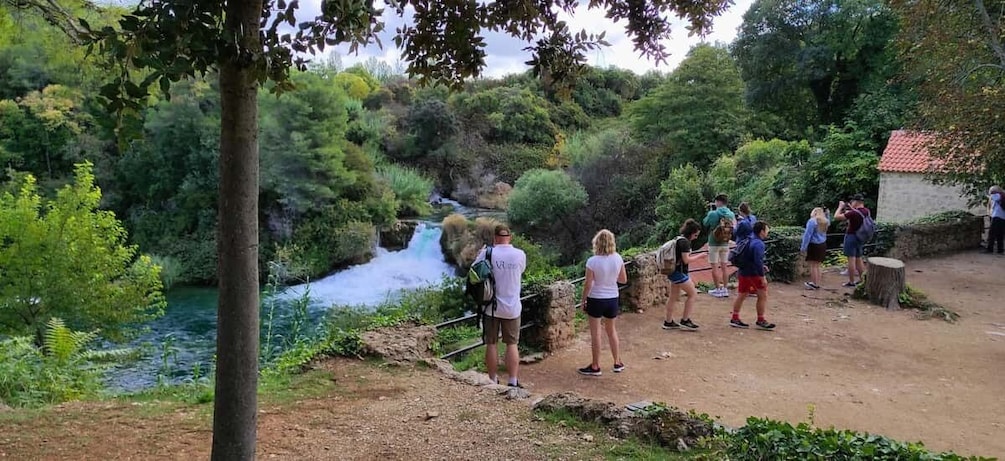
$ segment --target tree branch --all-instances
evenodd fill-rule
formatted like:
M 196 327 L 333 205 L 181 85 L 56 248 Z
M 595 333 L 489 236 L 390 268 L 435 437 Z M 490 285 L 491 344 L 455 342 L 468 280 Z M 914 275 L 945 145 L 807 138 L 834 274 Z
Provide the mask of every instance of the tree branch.
M 975 5 L 983 21 L 989 37 L 989 44 L 1000 63 L 1000 68 L 1005 68 L 1005 50 L 1000 39 L 1001 32 L 991 18 L 984 4 L 983 0 L 974 0 Z
M 76 20 L 76 16 L 62 7 L 56 0 L 0 0 L 0 5 L 6 5 L 13 9 L 35 9 L 45 21 L 51 25 L 60 29 L 77 44 L 83 43 L 81 38 L 85 31 Z M 84 0 L 83 5 L 85 9 L 96 9 L 93 3 Z

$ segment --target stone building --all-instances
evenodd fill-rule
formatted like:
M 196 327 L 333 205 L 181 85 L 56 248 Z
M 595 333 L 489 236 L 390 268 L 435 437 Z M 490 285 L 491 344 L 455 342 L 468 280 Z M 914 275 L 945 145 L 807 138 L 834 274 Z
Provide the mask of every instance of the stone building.
M 931 134 L 902 130 L 893 131 L 879 163 L 880 179 L 878 205 L 876 212 L 877 220 L 894 223 L 902 223 L 937 212 L 953 210 L 969 210 L 977 214 L 984 214 L 980 208 L 972 208 L 967 205 L 967 198 L 962 196 L 962 189 L 956 186 L 935 185 L 924 178 L 932 163 L 932 159 L 924 146 L 930 139 Z

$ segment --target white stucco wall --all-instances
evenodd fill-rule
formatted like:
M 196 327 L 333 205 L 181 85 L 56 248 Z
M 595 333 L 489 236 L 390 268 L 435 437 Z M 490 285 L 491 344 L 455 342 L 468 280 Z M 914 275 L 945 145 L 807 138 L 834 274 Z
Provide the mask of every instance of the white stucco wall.
M 985 214 L 981 208 L 971 208 L 967 206 L 967 199 L 960 197 L 960 188 L 939 185 L 935 185 L 925 180 L 923 174 L 905 173 L 881 172 L 878 201 L 877 220 L 887 222 L 900 223 L 941 211 L 968 209 L 977 214 Z

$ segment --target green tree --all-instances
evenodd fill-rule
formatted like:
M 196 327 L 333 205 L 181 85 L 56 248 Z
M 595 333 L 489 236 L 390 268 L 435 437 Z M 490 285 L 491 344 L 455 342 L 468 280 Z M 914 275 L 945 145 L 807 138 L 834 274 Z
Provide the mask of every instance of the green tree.
M 705 214 L 707 203 L 716 193 L 709 182 L 706 175 L 693 165 L 687 164 L 673 169 L 667 178 L 661 184 L 656 207 L 657 225 L 656 232 L 650 239 L 650 244 L 660 244 L 672 237 L 679 234 L 679 227 L 688 219 L 695 219 L 700 223 Z
M 0 327 L 7 333 L 29 332 L 40 336 L 50 318 L 59 316 L 74 328 L 84 330 L 101 329 L 108 338 L 120 338 L 130 331 L 130 327 L 161 315 L 166 304 L 161 292 L 160 269 L 146 256 L 138 256 L 136 247 L 125 245 L 127 234 L 112 212 L 98 210 L 101 194 L 94 182 L 91 163 L 76 166 L 75 181 L 59 190 L 55 199 L 48 201 L 39 196 L 32 175 L 24 175 L 15 193 L 6 192 L 0 196 Z
M 643 139 L 663 141 L 668 144 L 673 156 L 668 164 L 675 165 L 691 163 L 699 167 L 707 166 L 722 153 L 731 152 L 737 147 L 743 132 L 744 115 L 743 98 L 743 84 L 735 64 L 725 48 L 711 45 L 699 45 L 691 50 L 687 57 L 662 85 L 632 106 L 631 117 L 635 133 Z
M 588 195 L 582 185 L 562 171 L 535 169 L 526 172 L 517 180 L 509 198 L 508 218 L 514 224 L 531 228 L 558 222 L 569 228 L 570 224 L 563 221 L 587 204 Z
M 122 75 L 104 88 L 110 110 L 137 111 L 150 86 L 158 82 L 164 90 L 182 77 L 218 69 L 221 93 L 222 118 L 220 144 L 220 289 L 213 459 L 252 459 L 255 451 L 258 333 L 258 213 L 257 86 L 271 79 L 279 92 L 290 88 L 290 67 L 306 67 L 305 53 L 348 42 L 352 51 L 374 40 L 384 27 L 379 12 L 370 1 L 323 2 L 320 16 L 301 23 L 294 34 L 284 27 L 296 25 L 299 2 L 271 1 L 181 2 L 162 0 L 138 4 L 133 14 L 123 16 L 118 28 L 93 29 L 81 22 L 85 38 L 98 42 L 101 50 L 109 56 Z M 414 7 L 413 25 L 397 28 L 394 43 L 402 49 L 409 75 L 418 76 L 421 83 L 436 82 L 457 86 L 466 79 L 477 76 L 486 64 L 484 31 L 501 30 L 527 41 L 535 40 L 529 65 L 551 85 L 561 86 L 574 78 L 586 59 L 585 52 L 600 45 L 603 38 L 571 33 L 554 6 L 572 12 L 574 4 L 546 0 L 530 8 L 510 8 L 498 2 L 385 2 L 401 17 L 409 6 Z M 666 0 L 651 0 L 642 5 L 635 1 L 607 0 L 591 2 L 590 7 L 604 9 L 613 20 L 624 19 L 637 51 L 662 61 L 668 56 L 662 41 L 670 37 L 672 15 L 684 18 L 693 33 L 705 33 L 711 28 L 711 18 L 725 10 L 728 0 L 706 0 L 685 5 Z M 35 8 L 43 17 L 53 17 L 53 2 L 41 0 L 2 0 L 4 5 Z M 133 81 L 133 68 L 150 69 L 138 84 Z
M 807 129 L 823 124 L 840 124 L 858 96 L 870 89 L 884 86 L 897 69 L 890 64 L 894 57 L 887 46 L 897 31 L 896 17 L 881 0 L 757 0 L 744 15 L 744 20 L 732 48 L 747 88 L 747 102 L 755 113 L 758 134 L 794 139 L 804 136 Z
M 949 3 L 930 0 L 910 1 L 896 0 L 891 5 L 901 16 L 903 25 L 897 40 L 905 66 L 905 79 L 918 83 L 919 107 L 912 120 L 914 128 L 937 133 L 928 149 L 932 155 L 942 160 L 942 167 L 931 177 L 936 181 L 962 185 L 973 198 L 983 197 L 989 185 L 1005 183 L 1005 119 L 1002 115 L 1005 98 L 1005 2 L 997 0 Z

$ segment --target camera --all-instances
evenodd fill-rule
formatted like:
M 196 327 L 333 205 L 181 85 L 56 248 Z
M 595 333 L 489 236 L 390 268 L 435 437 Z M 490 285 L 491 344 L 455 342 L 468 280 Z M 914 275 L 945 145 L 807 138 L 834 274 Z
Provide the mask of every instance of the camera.
M 709 211 L 713 211 L 717 209 L 717 207 L 715 203 L 713 202 L 709 202 L 707 205 L 707 207 Z

